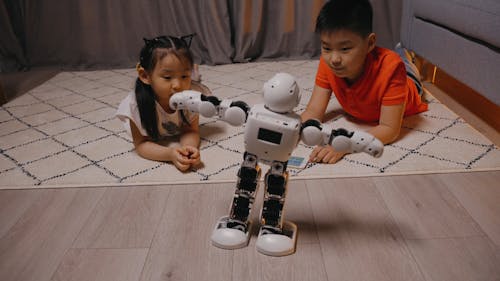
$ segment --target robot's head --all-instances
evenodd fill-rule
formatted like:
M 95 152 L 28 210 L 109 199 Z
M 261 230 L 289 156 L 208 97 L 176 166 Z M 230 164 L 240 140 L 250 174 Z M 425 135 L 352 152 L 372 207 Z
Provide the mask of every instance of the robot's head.
M 292 111 L 298 104 L 300 100 L 300 91 L 298 86 L 293 76 L 287 73 L 277 73 L 271 79 L 264 83 L 263 89 L 264 101 L 267 108 L 272 111 L 280 113 L 284 113 Z

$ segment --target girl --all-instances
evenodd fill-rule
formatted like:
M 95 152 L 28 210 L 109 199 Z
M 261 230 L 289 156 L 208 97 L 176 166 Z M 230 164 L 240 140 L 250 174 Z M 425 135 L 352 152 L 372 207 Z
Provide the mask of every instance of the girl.
M 170 97 L 176 93 L 191 88 L 191 75 L 193 71 L 193 59 L 189 49 L 190 42 L 192 35 L 181 38 L 170 36 L 162 36 L 152 39 L 144 39 L 145 44 L 140 53 L 140 61 L 136 67 L 138 75 L 135 85 L 135 91 L 129 94 L 119 105 L 116 115 L 130 131 L 136 151 L 141 157 L 152 160 L 172 162 L 180 171 L 185 171 L 200 163 L 200 154 L 198 149 L 200 141 L 199 132 L 199 115 L 185 111 L 173 111 L 169 106 Z M 179 144 L 169 147 L 159 144 L 161 140 L 172 140 L 175 136 L 179 137 Z

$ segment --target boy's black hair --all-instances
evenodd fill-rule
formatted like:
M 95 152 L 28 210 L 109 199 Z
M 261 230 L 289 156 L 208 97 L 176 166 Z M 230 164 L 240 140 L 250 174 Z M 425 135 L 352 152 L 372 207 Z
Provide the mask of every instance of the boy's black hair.
M 363 37 L 365 37 L 372 33 L 372 28 L 373 10 L 369 0 L 330 0 L 324 4 L 317 18 L 315 29 L 316 33 L 329 32 L 345 29 L 354 32 Z
M 186 61 L 192 68 L 193 64 L 193 58 L 189 48 L 193 35 L 190 35 L 181 37 L 167 36 L 161 36 L 151 39 L 144 38 L 145 45 L 141 48 L 139 65 L 144 68 L 146 72 L 151 73 L 154 69 L 158 61 L 160 60 L 168 54 L 172 54 L 178 57 L 182 61 Z M 135 86 L 135 95 L 141 119 L 141 124 L 153 140 L 158 140 L 159 136 L 156 106 L 156 96 L 151 86 L 142 82 L 138 77 Z

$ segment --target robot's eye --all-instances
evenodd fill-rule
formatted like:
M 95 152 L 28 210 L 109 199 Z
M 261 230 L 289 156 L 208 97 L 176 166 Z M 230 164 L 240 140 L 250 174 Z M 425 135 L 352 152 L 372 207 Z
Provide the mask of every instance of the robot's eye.
M 271 88 L 274 88 L 274 85 L 271 85 Z
M 293 90 L 290 90 L 290 93 L 293 93 Z

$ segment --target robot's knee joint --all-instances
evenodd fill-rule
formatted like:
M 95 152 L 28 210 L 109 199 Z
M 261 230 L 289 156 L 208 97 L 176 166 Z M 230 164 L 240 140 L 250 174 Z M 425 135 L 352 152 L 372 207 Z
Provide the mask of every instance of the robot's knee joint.
M 285 177 L 281 175 L 277 175 L 269 174 L 267 178 L 267 189 L 268 193 L 274 195 L 282 197 L 284 195 L 285 191 Z
M 281 211 L 283 207 L 283 203 L 278 199 L 271 198 L 264 202 L 262 213 L 262 216 L 264 220 L 266 225 L 276 226 L 279 225 L 280 221 Z
M 239 185 L 239 189 L 242 189 L 247 191 L 251 193 L 255 191 L 257 186 L 257 171 L 255 168 L 245 167 L 241 167 L 238 173 L 238 175 L 240 179 Z
M 233 210 L 234 218 L 239 220 L 242 221 L 246 221 L 248 217 L 250 210 L 250 206 L 251 202 L 249 198 L 244 196 L 240 196 L 236 198 L 235 198 L 233 202 Z

